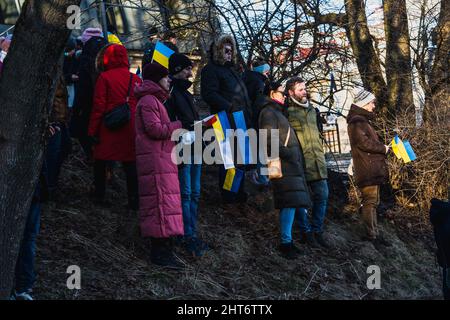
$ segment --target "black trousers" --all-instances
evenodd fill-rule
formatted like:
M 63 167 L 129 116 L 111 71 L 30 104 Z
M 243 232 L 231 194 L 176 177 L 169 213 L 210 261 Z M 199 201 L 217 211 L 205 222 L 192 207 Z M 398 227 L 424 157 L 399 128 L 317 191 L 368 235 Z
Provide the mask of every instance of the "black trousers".
M 138 183 L 136 166 L 135 162 L 121 162 L 126 176 L 127 191 L 128 199 L 128 205 L 132 208 L 137 208 L 139 200 L 138 191 Z M 95 192 L 94 194 L 97 199 L 102 200 L 104 199 L 106 188 L 106 170 L 108 161 L 104 160 L 95 160 L 94 165 L 94 178 Z
M 447 272 L 448 272 L 449 269 L 445 268 L 441 268 L 443 269 L 443 290 L 444 300 L 450 300 L 450 288 L 447 284 L 446 279 L 448 276 Z

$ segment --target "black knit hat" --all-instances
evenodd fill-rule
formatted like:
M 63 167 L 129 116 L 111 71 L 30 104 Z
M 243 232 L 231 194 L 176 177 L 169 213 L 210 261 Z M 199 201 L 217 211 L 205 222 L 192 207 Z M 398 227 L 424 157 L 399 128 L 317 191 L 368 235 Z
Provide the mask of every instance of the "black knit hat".
M 278 81 L 272 81 L 269 83 L 265 85 L 264 91 L 264 95 L 269 96 L 271 91 L 275 91 L 283 85 L 283 82 L 280 80 L 276 80 Z
M 178 53 L 175 53 L 170 56 L 169 61 L 169 70 L 171 75 L 174 75 L 186 68 L 193 65 L 192 62 L 186 55 Z
M 147 64 L 144 68 L 143 73 L 143 79 L 146 80 L 150 80 L 156 83 L 157 83 L 163 78 L 169 75 L 169 73 L 167 69 L 158 63 L 155 62 Z

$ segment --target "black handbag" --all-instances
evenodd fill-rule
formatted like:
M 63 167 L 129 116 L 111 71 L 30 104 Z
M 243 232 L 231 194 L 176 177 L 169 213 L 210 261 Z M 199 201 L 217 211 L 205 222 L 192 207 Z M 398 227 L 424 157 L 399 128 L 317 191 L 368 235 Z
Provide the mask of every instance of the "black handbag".
M 104 115 L 104 123 L 107 128 L 112 131 L 117 130 L 123 127 L 130 121 L 131 117 L 131 111 L 129 105 L 129 97 L 131 92 L 131 88 L 133 75 L 130 72 L 130 79 L 127 94 L 126 101 L 125 103 L 115 107 Z

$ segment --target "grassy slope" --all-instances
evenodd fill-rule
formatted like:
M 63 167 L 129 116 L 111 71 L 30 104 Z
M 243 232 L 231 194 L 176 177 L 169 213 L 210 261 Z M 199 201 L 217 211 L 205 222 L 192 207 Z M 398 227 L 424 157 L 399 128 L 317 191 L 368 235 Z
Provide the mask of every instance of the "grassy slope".
M 37 269 L 39 277 L 34 291 L 37 299 L 297 299 L 409 299 L 440 298 L 440 275 L 432 254 L 431 235 L 427 231 L 413 235 L 399 227 L 405 225 L 397 219 L 380 223 L 393 247 L 376 249 L 372 244 L 358 240 L 361 232 L 352 198 L 347 205 L 347 192 L 339 177 L 330 178 L 332 194 L 326 228 L 329 239 L 335 247 L 327 252 L 313 251 L 295 261 L 286 261 L 278 255 L 278 212 L 270 209 L 270 192 L 253 195 L 248 204 L 240 207 L 221 205 L 217 185 L 217 167 L 204 167 L 199 229 L 202 237 L 215 248 L 199 261 L 188 257 L 178 248 L 178 256 L 187 264 L 183 272 L 166 271 L 148 262 L 149 244 L 139 237 L 137 214 L 126 210 L 122 206 L 126 201 L 124 184 L 121 170 L 117 169 L 114 181 L 109 188 L 109 196 L 115 205 L 110 209 L 104 209 L 94 206 L 87 197 L 92 171 L 75 155 L 64 166 L 61 179 L 61 192 L 57 201 L 49 202 L 43 211 L 41 233 L 38 239 Z M 66 289 L 66 270 L 69 265 L 79 265 L 82 272 L 82 289 L 73 291 Z M 381 266 L 381 290 L 370 291 L 366 288 L 367 267 L 373 264 Z M 298 239 L 297 227 L 293 238 Z

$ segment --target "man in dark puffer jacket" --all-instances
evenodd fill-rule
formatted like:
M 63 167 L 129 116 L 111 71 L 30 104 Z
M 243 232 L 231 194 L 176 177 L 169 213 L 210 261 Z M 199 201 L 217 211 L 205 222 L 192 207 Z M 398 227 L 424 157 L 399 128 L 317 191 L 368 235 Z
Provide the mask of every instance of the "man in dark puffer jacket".
M 232 115 L 234 112 L 243 111 L 247 128 L 252 128 L 252 117 L 251 104 L 246 87 L 240 76 L 235 69 L 236 53 L 236 45 L 233 37 L 229 35 L 222 35 L 215 39 L 211 46 L 210 52 L 211 56 L 209 63 L 202 69 L 201 76 L 201 95 L 203 99 L 209 106 L 211 114 L 214 114 L 224 110 L 227 113 L 230 123 L 232 129 L 236 129 Z M 219 178 L 219 187 L 221 191 L 223 201 L 227 203 L 246 202 L 248 196 L 245 190 L 245 176 L 241 181 L 239 191 L 235 193 L 223 189 L 226 173 L 224 167 L 220 165 Z M 245 169 L 242 165 L 239 169 Z

